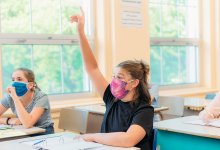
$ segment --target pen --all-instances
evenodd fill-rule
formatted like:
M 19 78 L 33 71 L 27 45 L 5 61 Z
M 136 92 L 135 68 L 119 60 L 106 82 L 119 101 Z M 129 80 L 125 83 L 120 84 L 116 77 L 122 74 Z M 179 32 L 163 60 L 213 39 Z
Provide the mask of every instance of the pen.
M 36 145 L 45 141 L 46 140 L 41 140 L 37 142 L 32 145 Z

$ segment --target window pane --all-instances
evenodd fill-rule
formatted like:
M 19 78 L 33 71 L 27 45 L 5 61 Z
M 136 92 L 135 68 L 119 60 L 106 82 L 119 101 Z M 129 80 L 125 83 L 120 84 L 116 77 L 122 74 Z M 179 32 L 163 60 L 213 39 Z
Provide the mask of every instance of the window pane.
M 60 46 L 42 45 L 37 45 L 33 47 L 33 51 L 34 59 L 33 57 L 34 66 L 33 66 L 37 81 L 40 88 L 47 93 L 62 93 L 61 74 L 61 48 Z
M 52 34 L 56 34 L 61 33 L 60 20 L 60 0 L 32 0 L 32 33 L 37 33 Z
M 5 88 L 11 83 L 11 74 L 13 70 L 19 67 L 25 67 L 33 70 L 36 76 L 36 81 L 41 89 L 48 94 L 60 94 L 84 92 L 91 92 L 90 83 L 87 75 L 83 67 L 81 55 L 78 45 L 62 45 L 68 43 L 69 43 L 69 36 L 62 35 L 60 39 L 54 34 L 67 34 L 76 35 L 76 26 L 70 23 L 70 16 L 74 14 L 80 14 L 80 5 L 85 9 L 86 21 L 85 28 L 87 35 L 91 36 L 92 34 L 91 26 L 92 22 L 91 12 L 91 2 L 88 0 L 21 0 L 19 1 L 13 0 L 0 1 L 1 6 L 0 13 L 0 32 L 9 33 L 23 33 L 21 34 L 9 34 L 5 37 L 4 42 L 0 51 L 2 57 L 2 74 L 4 85 L 1 87 Z M 52 38 L 48 40 L 44 38 L 49 36 L 47 35 L 50 34 Z M 33 45 L 36 41 L 39 45 Z M 76 39 L 75 35 L 72 39 Z M 26 45 L 22 45 L 24 41 Z M 11 44 L 18 44 L 19 45 L 13 45 Z M 29 33 L 33 33 L 30 36 Z
M 29 0 L 1 0 L 0 3 L 1 7 L 0 11 L 1 9 L 0 15 L 1 13 L 1 21 L 0 19 L 1 27 L 1 32 L 4 33 L 30 33 L 30 26 L 31 28 L 30 21 L 30 5 Z
M 2 45 L 2 64 L 3 72 L 2 70 L 3 76 L 2 74 L 3 80 L 3 87 L 5 90 L 11 82 L 11 75 L 14 70 L 21 67 L 28 68 L 33 70 L 36 76 L 36 81 L 39 87 L 45 92 L 49 94 L 58 94 L 62 93 L 64 94 L 84 92 L 90 92 L 90 85 L 88 77 L 83 67 L 82 59 L 79 46 L 77 45 L 33 45 L 35 46 L 29 45 Z
M 198 71 L 198 61 L 197 57 L 198 55 L 198 51 L 197 47 L 189 46 L 151 46 L 151 82 L 156 83 L 161 85 L 180 84 L 197 83 L 198 81 L 197 73 Z
M 151 37 L 177 37 L 194 38 L 198 37 L 198 7 L 198 1 L 196 0 L 162 0 L 160 1 L 150 0 L 149 9 L 150 7 L 150 31 Z
M 80 13 L 79 0 L 63 0 L 61 1 L 61 5 L 62 13 L 61 11 L 62 17 L 62 33 L 67 34 L 76 34 L 76 26 L 70 23 L 70 16 L 72 16 L 74 14 L 78 14 Z
M 9 85 L 11 82 L 11 77 L 12 73 L 16 68 L 25 67 L 30 69 L 32 67 L 31 64 L 31 46 L 27 45 L 5 45 L 3 46 L 2 47 L 2 69 L 3 85 L 3 89 L 6 89 Z
M 79 46 L 63 46 L 63 81 L 64 79 L 63 83 L 64 93 L 68 93 L 83 92 L 89 91 L 89 81 L 87 76 L 86 75 L 85 77 L 86 73 L 83 69 L 82 59 Z

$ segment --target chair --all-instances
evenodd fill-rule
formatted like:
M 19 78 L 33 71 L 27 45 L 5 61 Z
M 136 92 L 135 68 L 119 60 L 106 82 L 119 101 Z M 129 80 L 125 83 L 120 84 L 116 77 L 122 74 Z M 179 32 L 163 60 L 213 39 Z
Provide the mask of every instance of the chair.
M 150 95 L 154 97 L 154 99 L 152 103 L 152 105 L 157 106 L 158 104 L 157 103 L 159 95 L 159 86 L 155 84 L 150 84 L 150 86 L 149 91 Z
M 159 96 L 158 102 L 159 106 L 165 106 L 169 108 L 168 110 L 162 112 L 164 119 L 168 119 L 180 117 L 183 117 L 184 111 L 184 99 L 183 97 L 169 96 Z
M 153 128 L 153 130 L 151 134 L 151 140 L 150 138 L 151 146 L 152 150 L 156 150 L 157 146 L 157 129 L 155 128 Z
M 102 115 L 95 113 L 90 112 L 86 110 L 83 110 L 72 107 L 68 108 L 65 108 L 61 109 L 60 114 L 58 127 L 61 129 L 73 131 L 77 132 L 81 134 L 88 133 L 95 133 L 100 131 L 103 115 Z

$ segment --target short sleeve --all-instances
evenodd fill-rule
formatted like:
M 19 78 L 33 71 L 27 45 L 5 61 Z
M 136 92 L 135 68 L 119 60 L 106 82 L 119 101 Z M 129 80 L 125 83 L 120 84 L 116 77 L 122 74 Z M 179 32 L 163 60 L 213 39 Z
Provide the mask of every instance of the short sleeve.
M 2 98 L 1 103 L 6 109 L 10 108 L 10 101 L 9 103 L 10 99 L 10 96 L 9 95 L 5 95 L 3 99 Z
M 114 98 L 114 97 L 111 92 L 110 88 L 110 84 L 109 84 L 106 89 L 103 96 L 103 100 L 106 105 L 112 102 L 113 102 Z
M 144 106 L 146 107 L 139 108 L 134 114 L 133 121 L 132 119 L 132 124 L 136 124 L 141 126 L 145 130 L 147 135 L 149 135 L 150 132 L 153 126 L 153 120 L 154 112 L 154 108 L 151 106 Z
M 44 95 L 38 98 L 36 98 L 34 107 L 40 107 L 46 109 L 50 109 L 48 97 L 47 95 Z

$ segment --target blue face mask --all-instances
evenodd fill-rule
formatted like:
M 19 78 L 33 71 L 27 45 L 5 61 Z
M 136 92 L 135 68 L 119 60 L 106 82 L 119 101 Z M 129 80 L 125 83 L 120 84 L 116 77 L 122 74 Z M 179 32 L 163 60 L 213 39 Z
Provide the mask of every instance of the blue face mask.
M 15 87 L 16 94 L 19 96 L 22 96 L 26 94 L 28 90 L 27 85 L 29 83 L 17 82 L 12 82 L 11 86 Z

